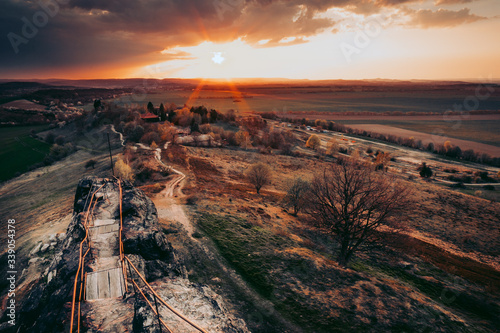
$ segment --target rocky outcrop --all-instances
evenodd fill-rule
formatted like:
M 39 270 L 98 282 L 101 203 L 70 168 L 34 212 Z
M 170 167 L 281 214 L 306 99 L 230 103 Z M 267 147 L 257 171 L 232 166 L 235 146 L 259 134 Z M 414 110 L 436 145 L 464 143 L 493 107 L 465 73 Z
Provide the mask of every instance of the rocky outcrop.
M 68 305 L 71 301 L 74 278 L 77 270 L 79 258 L 79 246 L 81 241 L 85 235 L 85 231 L 81 224 L 82 214 L 75 214 L 67 230 L 67 235 L 64 241 L 57 247 L 56 254 L 48 270 L 48 274 L 41 277 L 32 286 L 26 297 L 22 302 L 19 315 L 19 332 L 60 332 L 67 331 L 68 325 L 67 324 L 70 309 Z
M 74 280 L 78 268 L 80 243 L 85 236 L 85 230 L 82 224 L 85 204 L 89 197 L 92 184 L 101 180 L 91 177 L 81 179 L 76 190 L 74 205 L 74 215 L 68 227 L 64 240 L 57 245 L 55 257 L 50 265 L 46 275 L 40 277 L 24 299 L 19 310 L 19 332 L 65 332 L 69 331 L 69 326 Z M 136 189 L 129 183 L 124 183 L 123 191 L 124 252 L 132 255 L 137 266 L 144 267 L 144 274 L 149 279 L 154 279 L 162 276 L 175 275 L 181 271 L 180 266 L 174 262 L 173 248 L 163 234 L 159 226 L 155 207 L 151 200 L 145 196 L 143 192 Z
M 122 208 L 123 218 L 123 237 L 124 253 L 130 255 L 136 255 L 144 260 L 145 274 L 148 281 L 164 276 L 169 276 L 181 274 L 182 268 L 180 264 L 175 260 L 174 250 L 159 225 L 156 207 L 152 201 L 141 191 L 135 188 L 128 182 L 123 182 L 123 204 Z
M 157 211 L 152 201 L 141 191 L 135 188 L 129 182 L 122 182 L 122 208 L 123 228 L 122 235 L 125 255 L 152 286 L 155 291 L 168 303 L 209 332 L 248 332 L 244 321 L 235 317 L 225 304 L 223 299 L 206 286 L 192 283 L 188 280 L 185 267 L 176 259 L 175 251 L 167 239 L 158 223 Z M 77 188 L 74 203 L 74 214 L 64 237 L 57 237 L 57 242 L 49 237 L 49 246 L 55 247 L 55 256 L 45 274 L 32 284 L 18 311 L 18 327 L 3 329 L 0 325 L 0 332 L 68 332 L 70 327 L 71 311 L 74 283 L 79 261 L 80 244 L 86 234 L 83 224 L 86 206 L 96 183 L 107 183 L 109 191 L 117 191 L 118 187 L 115 181 L 87 177 L 81 179 Z M 158 331 L 158 319 L 140 293 L 131 282 L 131 277 L 146 291 L 144 284 L 135 272 L 129 269 L 127 282 L 128 290 L 123 296 L 93 299 L 81 304 L 81 328 L 87 332 L 123 332 L 132 330 L 137 333 L 154 332 Z M 120 219 L 116 192 L 108 192 L 100 195 L 96 207 L 107 214 L 107 219 Z M 187 331 L 184 323 L 163 305 L 159 306 L 160 314 L 176 332 Z M 46 244 L 44 243 L 32 250 L 39 253 Z M 95 263 L 89 260 L 86 271 L 90 271 Z M 154 299 L 149 292 L 148 300 L 154 304 Z

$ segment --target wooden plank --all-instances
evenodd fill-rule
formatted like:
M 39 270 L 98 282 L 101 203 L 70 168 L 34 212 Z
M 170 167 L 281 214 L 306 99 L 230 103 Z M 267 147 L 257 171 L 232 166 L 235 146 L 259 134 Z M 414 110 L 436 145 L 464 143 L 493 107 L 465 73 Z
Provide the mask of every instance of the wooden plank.
M 119 227 L 120 228 L 118 224 L 108 224 L 110 225 L 106 225 L 91 227 L 89 228 L 89 232 L 91 236 L 92 237 L 97 235 L 106 233 L 115 232 L 119 231 Z
M 98 281 L 97 283 L 98 287 L 98 298 L 108 298 L 110 297 L 109 284 L 109 280 L 108 271 L 106 270 L 107 271 L 96 272 Z
M 87 274 L 86 285 L 86 300 L 90 300 L 98 298 L 97 279 L 97 274 L 95 273 L 89 273 Z
M 113 224 L 119 224 L 119 220 L 115 219 L 95 219 L 93 224 L 95 225 L 93 226 L 99 226 Z
M 109 270 L 109 276 L 110 280 L 109 283 L 110 293 L 111 297 L 118 297 L 123 295 L 123 275 L 121 269 L 122 268 L 114 268 L 116 269 Z

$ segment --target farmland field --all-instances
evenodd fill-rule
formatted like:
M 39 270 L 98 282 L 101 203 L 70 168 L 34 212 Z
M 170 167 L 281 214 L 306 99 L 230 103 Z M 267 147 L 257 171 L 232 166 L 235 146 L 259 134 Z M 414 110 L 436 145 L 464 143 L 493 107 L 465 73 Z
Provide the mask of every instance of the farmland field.
M 414 121 L 416 120 L 406 121 L 403 119 L 399 121 L 372 119 L 374 120 L 341 120 L 337 122 L 347 125 L 362 124 L 377 124 L 390 126 L 413 131 L 430 134 L 439 134 L 451 138 L 473 141 L 500 147 L 500 120 L 489 120 L 457 121 L 453 122 L 441 121 Z
M 13 177 L 18 172 L 22 173 L 26 171 L 28 167 L 43 160 L 45 156 L 49 151 L 50 145 L 30 137 L 30 131 L 33 129 L 38 132 L 46 128 L 48 126 L 43 125 L 41 126 L 32 126 L 14 127 L 2 128 L 0 134 L 0 159 L 2 162 L 0 169 L 0 181 L 4 181 Z
M 161 103 L 167 105 L 174 102 L 178 107 L 187 104 L 191 106 L 204 105 L 208 108 L 213 108 L 222 111 L 233 109 L 243 112 L 251 111 L 264 112 L 272 111 L 283 112 L 293 111 L 336 112 L 393 112 L 397 111 L 406 112 L 429 112 L 442 113 L 453 108 L 454 104 L 462 105 L 468 95 L 467 91 L 454 92 L 450 91 L 440 92 L 431 91 L 407 92 L 333 91 L 325 91 L 325 89 L 293 89 L 289 88 L 277 89 L 267 88 L 253 89 L 246 88 L 239 90 L 202 90 L 198 92 L 189 90 L 169 90 L 159 93 L 151 93 L 144 95 L 127 95 L 111 100 L 119 104 L 132 104 L 145 105 L 150 101 L 157 106 Z M 498 110 L 500 105 L 500 97 L 495 94 L 489 98 L 479 102 L 478 110 Z

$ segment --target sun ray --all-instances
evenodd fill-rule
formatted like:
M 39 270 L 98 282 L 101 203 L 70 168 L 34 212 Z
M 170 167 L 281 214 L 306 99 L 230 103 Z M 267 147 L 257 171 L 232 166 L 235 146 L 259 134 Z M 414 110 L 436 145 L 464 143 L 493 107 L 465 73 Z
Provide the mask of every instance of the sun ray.
M 200 80 L 197 86 L 190 95 L 188 99 L 185 104 L 185 105 L 190 106 L 192 106 L 192 102 L 197 100 L 201 91 L 205 84 L 206 79 L 200 79 Z
M 248 110 L 244 112 L 248 113 L 252 113 L 248 104 L 244 96 L 233 81 L 229 79 L 226 79 L 226 82 L 230 92 L 231 92 L 233 100 L 239 101 L 237 102 L 242 104 L 243 108 L 241 109 Z

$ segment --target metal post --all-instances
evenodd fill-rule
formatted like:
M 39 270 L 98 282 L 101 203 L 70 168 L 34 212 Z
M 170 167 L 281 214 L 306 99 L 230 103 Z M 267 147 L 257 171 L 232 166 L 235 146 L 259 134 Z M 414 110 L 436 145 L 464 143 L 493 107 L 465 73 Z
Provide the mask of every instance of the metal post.
M 132 270 L 130 266 L 130 264 L 127 259 L 127 262 L 129 269 L 130 274 L 129 275 L 131 280 L 133 281 Z M 132 284 L 134 291 L 135 296 L 137 293 L 135 286 L 135 285 L 133 282 Z
M 133 282 L 132 270 L 131 269 L 130 264 L 127 260 L 127 263 L 129 268 L 130 274 L 129 274 L 131 281 L 132 279 L 132 284 L 134 291 L 134 296 L 135 302 L 136 304 L 137 300 L 137 292 L 135 286 L 135 284 Z M 136 305 L 135 303 L 134 305 L 134 318 L 136 318 Z M 127 282 L 128 281 L 125 281 L 125 285 Z
M 112 174 L 114 177 L 114 168 L 113 164 L 111 148 L 110 143 L 109 132 L 107 132 L 108 145 L 110 157 L 111 168 L 112 170 Z
M 161 324 L 159 311 L 157 301 L 156 295 L 153 294 L 155 303 L 156 310 L 157 314 L 159 329 L 160 329 L 160 333 L 162 333 L 162 326 Z

